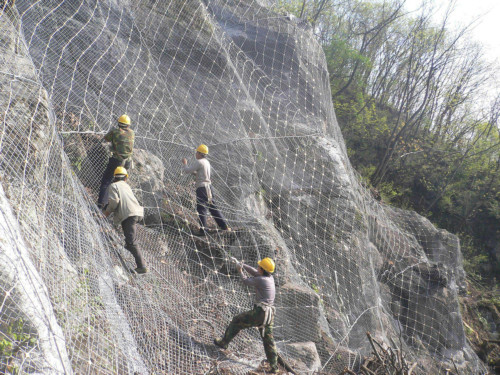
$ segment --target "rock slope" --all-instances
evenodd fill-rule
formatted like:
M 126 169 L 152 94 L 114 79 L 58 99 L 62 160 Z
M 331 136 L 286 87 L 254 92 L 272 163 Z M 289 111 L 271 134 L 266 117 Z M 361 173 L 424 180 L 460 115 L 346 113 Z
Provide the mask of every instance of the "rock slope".
M 263 1 L 151 1 L 18 1 L 0 15 L 0 106 L 4 114 L 0 139 L 1 200 L 12 208 L 28 252 L 17 248 L 19 260 L 39 280 L 37 313 L 26 311 L 24 300 L 34 292 L 22 279 L 2 271 L 2 290 L 8 291 L 14 286 L 21 299 L 4 298 L 14 307 L 2 311 L 2 329 L 18 352 L 1 351 L 0 366 L 44 373 L 49 362 L 53 373 L 79 373 L 243 373 L 266 370 L 259 362 L 265 357 L 256 330 L 241 332 L 225 353 L 210 345 L 213 337 L 221 334 L 233 315 L 252 306 L 252 293 L 240 284 L 229 255 L 252 264 L 266 255 L 277 259 L 277 313 L 274 332 L 281 354 L 299 373 L 338 373 L 346 367 L 357 371 L 371 349 L 365 333 L 369 330 L 378 341 L 403 348 L 409 361 L 418 363 L 414 373 L 436 373 L 455 367 L 466 373 L 481 374 L 485 368 L 465 340 L 456 294 L 465 286 L 458 239 L 414 213 L 393 209 L 373 200 L 350 165 L 331 101 L 324 55 L 307 24 L 267 8 Z M 131 184 L 147 212 L 138 233 L 151 272 L 141 277 L 130 277 L 131 256 L 123 249 L 121 233 L 95 210 L 94 201 L 108 153 L 101 137 L 125 111 L 131 116 L 137 136 Z M 228 234 L 215 232 L 203 240 L 192 236 L 191 230 L 197 223 L 191 179 L 181 174 L 180 158 L 192 156 L 194 147 L 203 142 L 209 145 L 216 199 L 235 231 Z M 22 318 L 29 328 L 31 342 L 19 343 L 11 328 Z M 3 270 L 13 267 L 1 256 Z M 46 303 L 52 304 L 54 317 L 45 310 Z M 1 209 L 4 218 L 9 220 L 8 210 Z M 2 225 L 5 234 L 12 228 Z

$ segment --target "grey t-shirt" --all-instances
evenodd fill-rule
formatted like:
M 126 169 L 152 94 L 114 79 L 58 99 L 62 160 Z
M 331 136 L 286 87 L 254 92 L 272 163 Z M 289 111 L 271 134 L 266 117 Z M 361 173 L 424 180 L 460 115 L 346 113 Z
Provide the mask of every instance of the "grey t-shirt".
M 189 165 L 184 165 L 183 167 L 184 173 L 190 173 L 195 175 L 195 180 L 196 188 L 205 187 L 211 184 L 210 176 L 211 170 L 210 162 L 205 158 L 197 159 Z
M 254 286 L 256 295 L 255 298 L 256 303 L 263 302 L 269 304 L 274 304 L 275 294 L 275 288 L 274 279 L 272 275 L 268 276 L 261 276 L 256 269 L 243 263 L 243 268 L 253 277 L 247 277 L 242 274 L 242 278 L 244 283 L 249 286 Z

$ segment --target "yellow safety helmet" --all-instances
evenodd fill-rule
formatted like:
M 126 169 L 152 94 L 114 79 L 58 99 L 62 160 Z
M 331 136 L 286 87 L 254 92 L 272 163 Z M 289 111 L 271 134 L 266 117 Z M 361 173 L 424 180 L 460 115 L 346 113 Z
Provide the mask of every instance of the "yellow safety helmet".
M 200 144 L 196 150 L 196 151 L 206 155 L 209 153 L 208 147 L 204 144 Z
M 270 273 L 273 273 L 275 269 L 275 264 L 273 260 L 271 258 L 267 257 L 258 262 L 258 264 L 261 268 Z
M 127 177 L 128 179 L 128 174 L 126 169 L 124 167 L 120 166 L 119 166 L 115 169 L 114 174 L 114 176 L 121 175 L 123 175 Z
M 118 118 L 118 122 L 121 124 L 123 124 L 129 126 L 131 123 L 130 117 L 128 115 L 124 114 Z

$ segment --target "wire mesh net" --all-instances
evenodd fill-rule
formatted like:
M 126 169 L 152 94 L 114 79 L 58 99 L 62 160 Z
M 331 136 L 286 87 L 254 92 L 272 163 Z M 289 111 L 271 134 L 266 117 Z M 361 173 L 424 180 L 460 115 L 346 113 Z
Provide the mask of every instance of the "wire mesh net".
M 234 315 L 253 307 L 253 292 L 242 284 L 230 256 L 251 265 L 267 255 L 276 260 L 276 316 L 274 334 L 281 356 L 299 373 L 340 373 L 346 368 L 357 371 L 372 350 L 366 332 L 381 342 L 396 343 L 411 362 L 418 362 L 414 373 L 436 373 L 449 367 L 475 374 L 485 370 L 466 344 L 456 294 L 465 286 L 458 240 L 414 213 L 388 208 L 373 198 L 350 166 L 331 102 L 328 73 L 322 51 L 306 23 L 275 11 L 272 3 L 255 0 L 188 0 L 119 2 L 90 0 L 1 1 L 0 28 L 0 105 L 3 113 L 0 140 L 0 160 L 2 224 L 1 258 L 0 369 L 6 373 L 148 373 L 189 374 L 266 372 L 265 356 L 258 330 L 242 330 L 225 352 L 211 345 L 213 338 L 221 336 Z M 115 228 L 96 208 L 98 189 L 109 155 L 103 137 L 123 112 L 129 114 L 136 135 L 133 166 L 129 182 L 146 212 L 138 228 L 138 241 L 150 272 L 137 277 L 128 273 L 135 260 L 123 246 L 122 228 Z M 232 232 L 211 230 L 205 238 L 192 236 L 197 224 L 195 189 L 190 177 L 182 174 L 182 157 L 192 158 L 197 144 L 208 144 L 215 199 Z

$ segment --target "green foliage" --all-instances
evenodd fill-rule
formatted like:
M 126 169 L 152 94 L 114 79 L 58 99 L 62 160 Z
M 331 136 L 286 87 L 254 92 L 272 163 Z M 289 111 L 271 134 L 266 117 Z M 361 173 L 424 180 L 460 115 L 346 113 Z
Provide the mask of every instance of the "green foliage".
M 164 211 L 162 211 L 161 216 L 162 222 L 164 226 L 176 229 L 179 229 L 185 232 L 190 232 L 189 222 L 183 218 L 175 214 Z
M 480 60 L 481 53 L 465 40 L 465 33 L 457 39 L 444 27 L 432 25 L 429 15 L 413 16 L 397 13 L 397 2 L 383 2 L 361 0 L 324 8 L 318 17 L 314 28 L 324 48 L 336 115 L 346 142 L 349 158 L 366 183 L 373 185 L 385 202 L 403 208 L 414 210 L 427 217 L 437 225 L 459 235 L 462 240 L 466 272 L 488 277 L 500 273 L 500 262 L 494 259 L 492 249 L 500 243 L 500 133 L 497 123 L 500 113 L 500 96 L 479 109 L 478 102 L 482 91 L 490 93 L 490 87 L 481 86 L 489 73 Z M 311 20 L 321 1 L 280 0 L 282 9 Z M 391 12 L 396 12 L 398 17 L 390 18 Z
M 472 336 L 475 332 L 470 326 L 466 325 L 464 325 L 465 332 L 467 336 Z
M 479 321 L 483 326 L 484 329 L 488 331 L 490 330 L 490 326 L 486 318 L 478 311 L 477 313 L 477 317 Z
M 464 259 L 464 268 L 467 273 L 474 276 L 477 279 L 481 280 L 483 278 L 478 274 L 478 270 L 480 270 L 481 265 L 487 264 L 489 261 L 488 255 L 484 254 L 478 254 Z
M 259 190 L 255 192 L 256 196 L 263 198 L 267 197 L 266 196 L 266 190 L 264 188 L 260 188 Z
M 313 283 L 312 282 L 311 286 L 314 291 L 318 294 L 320 294 L 320 291 L 317 285 Z
M 71 161 L 71 166 L 75 169 L 79 171 L 81 171 L 82 165 L 84 159 L 83 157 L 79 157 Z
M 19 318 L 11 322 L 6 328 L 6 336 L 12 339 L 11 346 L 14 342 L 16 346 L 21 346 L 28 345 L 33 346 L 37 341 L 36 337 L 32 336 L 30 333 L 26 332 L 27 328 L 23 319 Z
M 492 304 L 498 309 L 500 310 L 500 296 L 493 296 L 488 302 Z
M 346 140 L 346 144 L 350 152 L 351 161 L 357 166 L 359 166 L 358 171 L 364 176 L 369 176 L 374 172 L 375 168 L 373 153 L 380 149 L 389 131 L 387 113 L 377 108 L 374 102 L 367 102 L 363 94 L 355 94 L 355 96 L 344 95 L 334 98 L 334 104 L 337 116 L 342 127 L 343 134 Z
M 12 354 L 12 350 L 13 346 L 12 342 L 4 338 L 0 342 L 0 356 L 9 356 Z
M 302 8 L 303 1 L 301 0 L 278 0 L 276 6 L 276 11 L 290 13 L 299 16 Z
M 257 154 L 257 159 L 260 163 L 261 162 L 264 160 L 264 156 L 262 152 L 261 151 L 257 151 L 256 156 Z
M 29 332 L 29 328 L 22 318 L 2 323 L 0 327 L 0 331 L 3 337 L 0 341 L 0 369 L 1 373 L 10 374 L 14 375 L 19 374 L 19 370 L 14 361 L 17 354 L 23 352 L 19 349 L 27 350 L 27 349 L 36 345 L 38 341 L 37 337 Z
M 396 201 L 396 200 L 402 196 L 402 193 L 397 190 L 398 189 L 394 187 L 394 183 L 389 181 L 390 182 L 384 182 L 379 185 L 379 191 L 381 195 L 383 201 L 388 203 Z
M 339 89 L 347 83 L 353 68 L 355 66 L 362 70 L 366 70 L 372 66 L 370 58 L 360 52 L 346 41 L 334 36 L 328 45 L 323 46 L 327 60 L 327 64 L 330 74 L 330 78 L 333 94 L 337 93 Z M 362 76 L 359 75 L 355 77 L 355 82 L 354 86 L 361 87 L 363 83 Z

